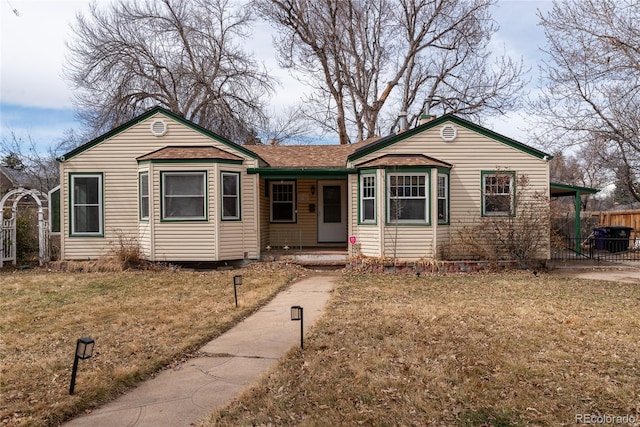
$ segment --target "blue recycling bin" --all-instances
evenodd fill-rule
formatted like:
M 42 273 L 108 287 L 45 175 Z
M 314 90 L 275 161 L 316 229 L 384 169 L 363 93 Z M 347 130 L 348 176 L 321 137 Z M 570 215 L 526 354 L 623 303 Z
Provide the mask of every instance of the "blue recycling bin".
M 596 227 L 593 229 L 595 244 L 595 249 L 602 250 L 606 250 L 607 241 L 606 239 L 608 235 L 608 227 Z

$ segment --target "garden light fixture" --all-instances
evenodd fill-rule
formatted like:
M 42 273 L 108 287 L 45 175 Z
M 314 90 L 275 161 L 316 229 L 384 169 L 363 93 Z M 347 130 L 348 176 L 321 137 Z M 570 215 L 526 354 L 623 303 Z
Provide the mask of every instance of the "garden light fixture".
M 304 349 L 303 340 L 303 307 L 299 306 L 292 306 L 291 309 L 291 320 L 294 321 L 300 321 L 300 339 L 301 349 Z
M 242 275 L 235 275 L 233 278 L 234 291 L 234 295 L 235 303 L 236 307 L 238 307 L 237 290 L 237 286 L 243 285 L 242 284 Z
M 95 342 L 92 338 L 88 337 L 84 337 L 77 340 L 77 341 L 71 380 L 69 394 L 73 394 L 75 385 L 78 363 L 79 360 L 84 360 L 92 357 L 94 349 Z

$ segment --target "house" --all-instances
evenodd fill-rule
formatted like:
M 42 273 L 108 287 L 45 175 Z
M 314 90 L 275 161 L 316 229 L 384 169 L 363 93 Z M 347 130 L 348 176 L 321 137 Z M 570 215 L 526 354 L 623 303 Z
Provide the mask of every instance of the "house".
M 401 133 L 349 145 L 315 145 L 303 146 L 239 145 L 165 110 L 159 106 L 60 157 L 61 259 L 89 259 L 104 256 L 123 237 L 134 238 L 150 261 L 213 261 L 259 259 L 271 248 L 338 248 L 365 256 L 382 257 L 394 253 L 398 259 L 410 260 L 438 258 L 441 247 L 463 219 L 518 215 L 514 200 L 517 176 L 526 175 L 532 188 L 549 196 L 549 155 L 453 115 L 434 118 Z M 549 258 L 548 243 L 539 256 Z

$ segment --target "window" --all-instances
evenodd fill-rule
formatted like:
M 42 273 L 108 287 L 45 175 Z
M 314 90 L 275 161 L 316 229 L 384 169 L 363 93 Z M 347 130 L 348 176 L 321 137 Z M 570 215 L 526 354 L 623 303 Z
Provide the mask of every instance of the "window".
M 172 220 L 206 220 L 206 198 L 205 194 L 206 184 L 206 172 L 162 172 L 162 218 Z
M 483 207 L 482 214 L 486 216 L 508 216 L 514 214 L 514 178 L 515 174 L 512 172 L 503 172 L 499 173 L 493 172 L 482 172 L 483 198 Z
M 71 235 L 103 236 L 102 174 L 73 174 L 70 176 L 71 194 Z
M 60 204 L 60 186 L 58 185 L 48 192 L 49 205 L 48 214 L 48 219 L 49 223 L 50 233 L 55 234 L 59 234 L 61 230 L 61 220 L 60 213 L 61 215 Z
M 437 176 L 438 185 L 437 186 L 438 220 L 438 224 L 447 224 L 449 221 L 449 174 L 440 174 L 440 172 Z
M 222 189 L 222 220 L 235 220 L 240 219 L 240 198 L 239 173 L 223 172 L 221 173 Z
M 411 223 L 428 223 L 428 194 L 427 187 L 428 177 L 426 173 L 416 174 L 398 174 L 394 173 L 388 175 L 387 214 L 388 222 Z
M 295 222 L 295 186 L 293 181 L 285 181 L 281 182 L 270 182 L 271 206 L 271 222 Z
M 376 212 L 375 208 L 376 198 L 375 175 L 371 174 L 372 175 L 360 175 L 360 196 L 361 200 L 360 209 L 360 221 L 363 223 L 374 223 L 376 220 Z
M 148 172 L 143 172 L 139 174 L 139 214 L 141 220 L 149 220 L 149 176 Z

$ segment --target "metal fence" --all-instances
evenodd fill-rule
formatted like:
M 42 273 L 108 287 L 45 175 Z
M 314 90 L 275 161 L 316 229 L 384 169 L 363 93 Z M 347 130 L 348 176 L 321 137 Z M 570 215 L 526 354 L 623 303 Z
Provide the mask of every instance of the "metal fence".
M 640 237 L 597 237 L 592 235 L 585 238 L 557 237 L 554 242 L 551 257 L 554 260 L 582 260 L 609 261 L 640 261 Z

